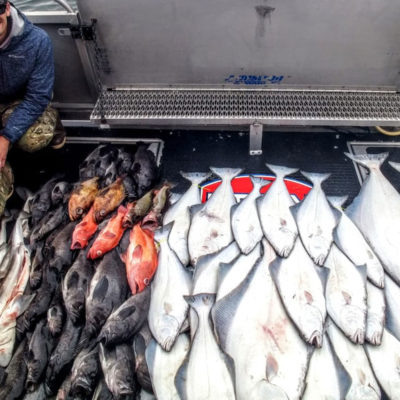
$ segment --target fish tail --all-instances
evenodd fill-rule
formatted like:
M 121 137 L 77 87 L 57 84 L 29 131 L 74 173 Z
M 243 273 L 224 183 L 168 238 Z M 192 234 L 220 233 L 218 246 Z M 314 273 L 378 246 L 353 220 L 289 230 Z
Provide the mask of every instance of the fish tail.
M 224 168 L 210 167 L 210 170 L 216 175 L 223 179 L 231 180 L 242 172 L 244 170 L 241 168 Z
M 291 168 L 283 166 L 279 166 L 271 164 L 266 163 L 266 166 L 275 174 L 277 178 L 283 178 L 288 175 L 292 174 L 298 171 L 298 168 Z
M 174 224 L 174 220 L 166 225 L 162 226 L 162 228 L 157 230 L 155 233 L 154 238 L 155 241 L 159 242 L 163 240 L 164 239 L 166 240 L 168 237 L 171 231 Z
M 373 154 L 368 154 L 354 155 L 349 153 L 345 153 L 346 156 L 355 162 L 367 168 L 368 169 L 373 169 L 371 168 L 379 169 L 390 153 L 386 152 L 385 153 Z
M 389 161 L 389 163 L 396 171 L 400 172 L 400 163 Z
M 216 294 L 208 293 L 201 293 L 196 295 L 188 296 L 183 296 L 186 302 L 194 309 L 198 312 L 204 307 L 210 311 L 215 302 L 216 296 Z
M 348 197 L 347 195 L 343 196 L 328 196 L 327 198 L 331 205 L 336 208 L 338 209 L 342 209 L 343 204 L 345 203 Z
M 180 171 L 181 176 L 194 184 L 199 184 L 208 178 L 211 174 L 211 172 L 186 172 Z
M 253 184 L 253 190 L 255 190 L 259 192 L 261 188 L 271 183 L 269 182 L 271 181 L 261 178 L 262 177 L 250 176 L 251 181 Z
M 322 184 L 322 182 L 323 182 L 329 178 L 331 174 L 329 173 L 318 173 L 301 171 L 301 172 L 305 177 L 311 181 L 314 186 L 318 186 Z

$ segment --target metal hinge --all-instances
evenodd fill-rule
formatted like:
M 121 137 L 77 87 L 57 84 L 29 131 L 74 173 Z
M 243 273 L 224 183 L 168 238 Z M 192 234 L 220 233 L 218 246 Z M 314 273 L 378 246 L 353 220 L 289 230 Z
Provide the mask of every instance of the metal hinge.
M 90 25 L 85 24 L 75 25 L 70 27 L 71 33 L 72 38 L 77 39 L 81 39 L 87 41 L 91 41 L 95 40 L 95 28 L 97 21 L 96 19 L 92 19 Z
M 250 125 L 249 146 L 249 154 L 252 155 L 261 155 L 262 153 L 262 145 L 263 125 L 260 123 L 254 123 Z

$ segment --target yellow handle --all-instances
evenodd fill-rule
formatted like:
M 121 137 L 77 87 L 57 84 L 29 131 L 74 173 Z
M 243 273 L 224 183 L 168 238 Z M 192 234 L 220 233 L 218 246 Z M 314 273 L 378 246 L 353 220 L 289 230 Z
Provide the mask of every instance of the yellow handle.
M 381 133 L 385 135 L 392 136 L 399 136 L 400 134 L 400 130 L 396 131 L 389 131 L 379 126 L 374 127 Z

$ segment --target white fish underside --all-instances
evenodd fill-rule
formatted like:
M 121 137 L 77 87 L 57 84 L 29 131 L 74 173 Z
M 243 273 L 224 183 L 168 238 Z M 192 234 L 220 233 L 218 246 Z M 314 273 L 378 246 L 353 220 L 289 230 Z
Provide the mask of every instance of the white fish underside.
M 310 354 L 310 349 L 300 337 L 296 329 L 287 315 L 277 291 L 269 273 L 268 266 L 275 256 L 273 249 L 264 241 L 264 256 L 251 271 L 245 282 L 215 305 L 213 312 L 213 320 L 224 350 L 233 358 L 235 365 L 235 377 L 237 400 L 289 399 L 293 400 L 301 398 Z
M 380 345 L 385 324 L 385 312 L 386 306 L 384 294 L 384 290 L 376 287 L 368 281 L 367 284 L 367 304 L 368 308 L 367 315 L 366 338 L 368 342 L 374 345 Z
M 400 306 L 400 287 L 385 273 L 385 286 L 384 290 L 386 303 L 386 321 L 387 327 L 394 336 L 400 341 L 400 312 L 399 314 Z
M 221 172 L 222 182 L 210 199 L 205 204 L 192 218 L 188 239 L 188 245 L 191 262 L 195 267 L 199 257 L 216 252 L 231 243 L 233 239 L 233 235 L 231 227 L 231 207 L 237 203 L 231 187 L 231 179 L 239 173 L 240 169 L 236 170 L 230 170 L 230 173 Z
M 221 250 L 216 254 L 208 255 L 200 259 L 197 265 L 193 276 L 193 280 L 191 292 L 194 295 L 200 293 L 217 293 L 217 280 L 220 263 L 229 263 L 240 254 L 240 250 L 235 241 L 232 244 Z M 190 310 L 190 323 L 191 335 L 192 339 L 197 327 L 197 318 L 195 317 L 194 310 Z
M 261 244 L 259 244 L 247 255 L 241 254 L 238 258 L 233 261 L 231 266 L 229 270 L 223 278 L 219 284 L 216 301 L 218 300 L 226 295 L 236 288 L 246 277 L 257 260 L 261 254 Z M 220 264 L 220 270 L 222 267 Z
M 364 350 L 363 346 L 353 344 L 350 340 L 348 340 L 332 321 L 327 321 L 327 332 L 332 344 L 333 349 L 349 375 L 352 383 L 350 388 L 346 396 L 345 400 L 379 400 L 381 396 L 381 392 L 370 367 L 367 356 Z
M 12 249 L 13 253 L 10 260 L 9 271 L 6 277 L 0 287 L 0 316 L 5 309 L 7 304 L 18 294 L 22 294 L 24 291 L 29 278 L 30 262 L 30 257 L 23 244 L 20 244 L 17 249 Z
M 313 188 L 302 202 L 293 207 L 297 209 L 295 217 L 300 236 L 306 250 L 317 265 L 322 265 L 328 255 L 333 239 L 332 233 L 337 223 L 335 216 L 325 196 L 320 184 L 315 184 Z
M 346 211 L 346 213 L 358 227 L 363 234 L 374 251 L 381 261 L 387 273 L 400 285 L 400 195 L 378 169 L 372 168 L 371 172 L 363 184 L 360 192 Z
M 333 244 L 330 252 L 324 264 L 330 271 L 327 282 L 325 295 L 326 299 L 327 310 L 330 316 L 350 340 L 356 343 L 363 343 L 365 338 L 367 309 L 366 296 L 366 280 L 347 257 Z
M 186 395 L 183 399 L 192 400 L 235 400 L 235 396 L 234 385 L 223 354 L 219 348 L 212 331 L 209 320 L 209 315 L 210 309 L 203 306 L 196 310 L 198 314 L 198 327 L 193 339 L 188 360 L 185 362 L 186 366 L 186 381 L 184 387 Z
M 242 252 L 242 253 L 247 254 L 261 241 L 263 235 L 257 211 L 256 200 L 260 194 L 260 188 L 268 182 L 259 178 L 251 177 L 254 186 L 252 192 L 234 208 L 231 216 L 232 230 L 234 237 Z
M 306 341 L 319 347 L 322 342 L 323 327 L 326 316 L 326 308 L 323 285 L 321 279 L 313 262 L 305 250 L 300 240 L 301 239 L 297 239 L 293 250 L 288 258 L 283 258 L 274 262 L 271 266 L 271 274 L 274 280 L 285 307 L 289 315 Z M 321 273 L 326 271 L 319 269 Z
M 158 399 L 169 400 L 181 400 L 175 386 L 175 377 L 179 368 L 187 355 L 190 347 L 190 342 L 188 338 L 185 334 L 181 334 L 177 339 L 170 352 L 166 352 L 160 347 L 156 341 L 152 340 L 146 349 L 146 359 L 154 391 Z
M 376 347 L 368 344 L 365 346 L 367 354 L 376 377 L 390 400 L 395 400 L 400 399 L 400 376 L 399 372 L 400 364 L 400 342 L 385 329 L 384 328 L 381 346 Z
M 171 249 L 175 251 L 181 262 L 185 266 L 189 264 L 188 236 L 190 225 L 190 212 L 189 208 L 194 205 L 202 203 L 201 202 L 200 194 L 198 185 L 211 174 L 208 173 L 197 173 L 193 174 L 181 174 L 187 179 L 191 180 L 192 184 L 189 188 L 175 204 L 171 206 L 164 216 L 163 225 L 167 225 L 171 222 L 174 222 L 168 241 Z
M 378 287 L 383 287 L 384 283 L 384 275 L 383 266 L 357 227 L 346 214 L 339 210 L 338 211 L 342 214 L 334 233 L 335 241 L 338 246 L 350 259 L 355 265 L 366 265 L 368 278 Z
M 169 247 L 167 240 L 168 230 L 159 240 L 160 247 L 157 270 L 151 285 L 151 297 L 148 318 L 149 327 L 153 335 L 159 344 L 166 350 L 170 350 L 186 318 L 189 307 L 182 296 L 190 294 L 191 284 L 191 279 L 189 273 L 185 270 L 177 256 Z
M 331 346 L 328 338 L 324 334 L 323 344 L 320 349 L 315 349 L 311 358 L 306 380 L 306 388 L 302 400 L 342 400 L 341 393 L 341 387 L 342 383 L 334 359 Z
M 288 191 L 284 182 L 284 174 L 295 172 L 295 169 L 284 169 L 283 173 L 277 176 L 275 180 L 264 196 L 258 201 L 258 208 L 261 225 L 265 236 L 278 254 L 283 257 L 287 257 L 292 250 L 296 239 L 298 235 L 298 231 L 296 223 L 289 208 L 295 204 Z

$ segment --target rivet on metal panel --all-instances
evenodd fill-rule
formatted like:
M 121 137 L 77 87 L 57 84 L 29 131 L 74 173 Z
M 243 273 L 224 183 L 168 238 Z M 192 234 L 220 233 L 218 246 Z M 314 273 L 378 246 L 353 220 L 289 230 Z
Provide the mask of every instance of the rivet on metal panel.
M 252 155 L 261 155 L 262 153 L 262 143 L 263 125 L 259 123 L 253 123 L 250 127 L 249 149 L 249 154 Z

